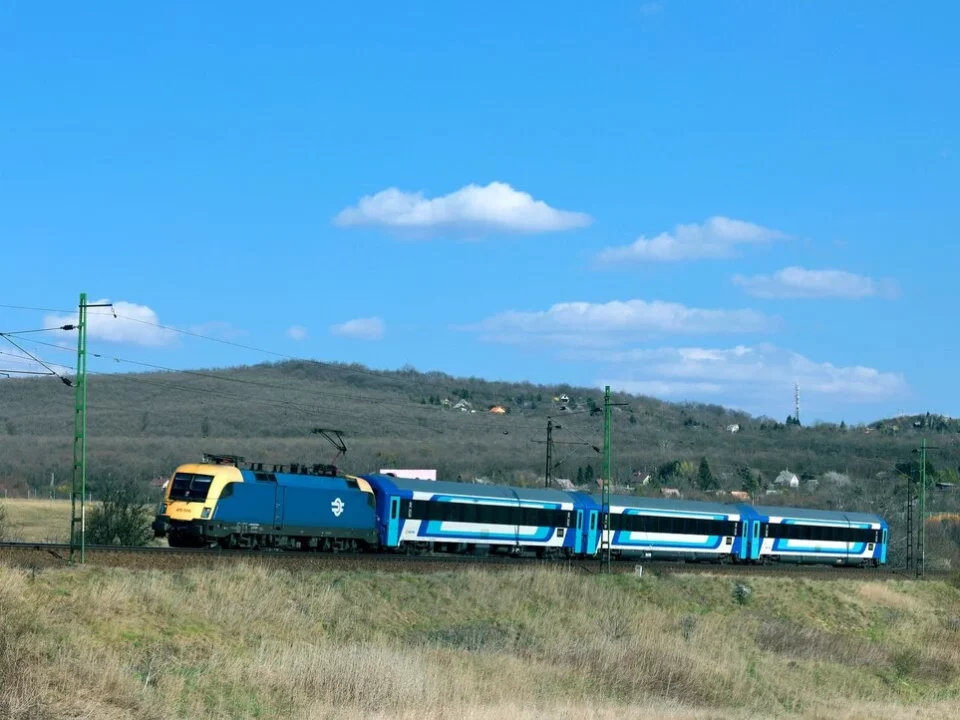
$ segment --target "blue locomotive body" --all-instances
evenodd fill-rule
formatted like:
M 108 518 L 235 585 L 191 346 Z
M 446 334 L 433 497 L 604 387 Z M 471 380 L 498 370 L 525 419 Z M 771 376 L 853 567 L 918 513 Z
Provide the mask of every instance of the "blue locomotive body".
M 234 465 L 191 465 L 189 476 L 179 467 L 168 488 L 165 513 L 154 522 L 155 535 L 168 537 L 172 546 L 219 546 L 228 548 L 351 550 L 377 547 L 375 496 L 369 485 L 361 479 L 336 475 L 305 472 L 274 472 L 259 470 L 241 470 Z M 202 496 L 197 494 L 196 479 L 186 492 L 180 487 L 186 478 L 213 478 L 204 482 Z

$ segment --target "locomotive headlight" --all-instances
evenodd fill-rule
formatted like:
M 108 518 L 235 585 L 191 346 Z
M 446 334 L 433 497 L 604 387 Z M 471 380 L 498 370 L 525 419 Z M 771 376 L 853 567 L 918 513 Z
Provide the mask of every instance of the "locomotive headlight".
M 206 508 L 206 507 L 202 509 L 201 518 L 204 519 L 208 519 L 210 516 L 211 512 L 211 508 Z

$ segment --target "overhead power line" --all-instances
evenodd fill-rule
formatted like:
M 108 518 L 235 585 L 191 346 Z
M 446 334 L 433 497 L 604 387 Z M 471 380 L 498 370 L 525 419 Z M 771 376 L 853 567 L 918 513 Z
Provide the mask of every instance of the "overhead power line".
M 66 385 L 71 387 L 74 385 L 73 381 L 65 377 L 56 371 L 48 364 L 36 356 L 32 354 L 10 337 L 13 334 L 21 335 L 32 332 L 46 332 L 52 330 L 68 330 L 73 329 L 73 325 L 65 325 L 58 328 L 50 328 L 32 331 L 18 331 L 18 333 L 0 333 L 0 338 L 5 340 L 16 348 L 25 356 L 34 362 L 45 368 L 49 374 L 57 377 Z
M 284 353 L 264 348 L 215 337 L 196 332 L 128 316 L 114 312 L 89 312 L 90 316 L 97 315 L 111 317 L 207 341 L 263 354 L 291 361 L 308 362 L 340 372 L 364 375 L 418 387 L 434 387 L 449 392 L 451 386 L 447 383 L 439 383 L 426 380 L 405 378 L 390 371 L 379 371 L 367 368 L 358 368 L 330 362 L 294 356 Z M 69 310 L 0 304 L 0 307 L 27 310 L 65 314 L 74 314 L 77 310 Z

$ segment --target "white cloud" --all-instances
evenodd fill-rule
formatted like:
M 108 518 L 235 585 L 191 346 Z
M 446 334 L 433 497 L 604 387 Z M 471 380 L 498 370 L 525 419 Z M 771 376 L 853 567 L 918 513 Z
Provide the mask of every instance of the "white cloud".
M 157 327 L 160 323 L 157 313 L 149 307 L 124 301 L 113 302 L 113 312 L 108 308 L 89 308 L 88 313 L 87 335 L 89 340 L 94 340 L 144 346 L 164 346 L 176 343 L 176 334 L 172 331 Z M 48 315 L 45 319 L 46 326 L 61 326 L 65 324 L 75 324 L 79 321 L 76 313 L 67 315 Z M 100 299 L 88 303 L 94 305 L 109 303 L 109 299 Z
M 298 342 L 307 339 L 308 335 L 308 330 L 302 326 L 294 325 L 286 330 L 286 335 L 291 339 Z
M 428 199 L 421 192 L 412 193 L 390 188 L 371 196 L 363 196 L 355 207 L 344 208 L 334 219 L 334 223 L 343 227 L 376 226 L 399 230 L 422 232 L 439 231 L 455 231 L 468 236 L 489 232 L 538 233 L 569 230 L 588 226 L 592 219 L 586 214 L 555 209 L 527 193 L 514 190 L 508 183 L 492 182 L 485 186 L 471 184 L 445 196 Z
M 630 245 L 606 248 L 597 255 L 596 260 L 600 265 L 610 265 L 626 262 L 673 262 L 697 259 L 731 257 L 737 245 L 756 245 L 787 238 L 785 233 L 748 222 L 716 216 L 708 219 L 702 224 L 682 224 L 675 227 L 672 233 L 664 232 L 652 238 L 641 236 Z
M 484 340 L 503 342 L 543 341 L 578 346 L 610 346 L 633 338 L 662 333 L 717 333 L 756 332 L 774 329 L 776 320 L 756 311 L 748 309 L 726 310 L 690 308 L 678 303 L 636 300 L 603 303 L 569 302 L 556 304 L 544 311 L 530 312 L 510 311 L 495 315 L 465 329 L 478 332 Z
M 364 318 L 354 319 L 341 324 L 333 325 L 330 329 L 331 333 L 338 336 L 366 340 L 378 340 L 383 337 L 385 330 L 385 325 L 382 319 L 378 317 Z
M 607 383 L 621 390 L 678 399 L 691 399 L 706 393 L 740 397 L 789 399 L 795 380 L 800 383 L 802 393 L 825 396 L 835 399 L 857 402 L 881 401 L 904 393 L 908 387 L 902 374 L 882 371 L 866 366 L 837 366 L 827 362 L 816 362 L 798 353 L 764 344 L 753 347 L 739 346 L 723 349 L 669 347 L 656 349 L 634 350 L 606 355 L 604 359 L 614 363 L 636 367 L 632 378 Z
M 770 275 L 757 275 L 748 277 L 741 275 L 734 276 L 733 283 L 740 286 L 750 295 L 763 298 L 832 298 L 855 299 L 877 296 L 894 297 L 897 292 L 896 283 L 887 279 L 876 281 L 869 277 L 839 270 L 809 270 L 801 267 L 791 266 L 778 271 Z

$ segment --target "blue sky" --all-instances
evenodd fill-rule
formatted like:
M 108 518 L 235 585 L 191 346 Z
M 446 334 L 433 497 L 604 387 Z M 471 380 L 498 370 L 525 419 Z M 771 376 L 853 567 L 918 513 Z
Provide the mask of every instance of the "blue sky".
M 853 3 L 672 2 L 596 3 L 210 3 L 0 3 L 0 303 L 55 308 L 75 306 L 78 291 L 125 304 L 127 314 L 299 356 L 499 378 L 621 387 L 673 400 L 717 402 L 783 418 L 790 412 L 793 381 L 800 380 L 805 419 L 866 420 L 904 410 L 960 414 L 960 392 L 953 380 L 957 341 L 950 295 L 958 263 L 960 120 L 957 4 Z M 92 348 L 173 367 L 219 366 L 262 361 L 265 356 L 203 341 L 177 340 L 123 320 L 91 327 Z M 45 314 L 0 308 L 0 331 L 38 326 Z

